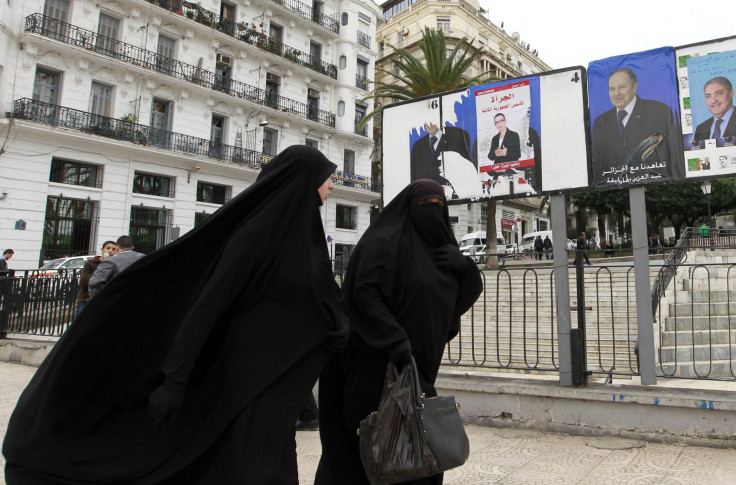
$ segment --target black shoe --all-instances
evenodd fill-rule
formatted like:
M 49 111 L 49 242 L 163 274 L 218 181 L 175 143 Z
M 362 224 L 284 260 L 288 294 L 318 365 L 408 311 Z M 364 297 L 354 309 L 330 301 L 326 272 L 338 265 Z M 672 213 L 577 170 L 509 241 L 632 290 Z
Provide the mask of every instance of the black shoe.
M 295 427 L 296 431 L 311 431 L 319 429 L 319 422 L 318 418 L 313 420 L 304 422 L 297 420 Z

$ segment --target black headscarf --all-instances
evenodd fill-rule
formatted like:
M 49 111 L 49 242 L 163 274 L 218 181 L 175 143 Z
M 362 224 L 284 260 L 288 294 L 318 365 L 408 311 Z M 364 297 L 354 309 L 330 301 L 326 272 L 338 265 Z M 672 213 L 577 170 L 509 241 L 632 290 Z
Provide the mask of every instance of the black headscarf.
M 423 386 L 432 389 L 445 343 L 455 336 L 459 328 L 459 318 L 479 295 L 472 291 L 468 295 L 460 291 L 465 284 L 465 272 L 460 275 L 451 271 L 440 269 L 434 261 L 433 249 L 448 244 L 457 245 L 450 223 L 449 214 L 442 186 L 430 179 L 420 179 L 410 184 L 393 199 L 365 233 L 353 252 L 346 274 L 343 290 L 350 315 L 351 341 L 366 352 L 380 352 L 405 339 L 409 339 L 418 365 Z M 431 198 L 438 198 L 444 205 L 419 203 Z M 471 264 L 467 270 L 479 280 L 477 268 Z
M 339 326 L 338 291 L 333 279 L 319 209 L 321 202 L 317 190 L 336 168 L 318 149 L 292 145 L 265 166 L 256 183 L 221 208 L 202 224 L 176 241 L 143 258 L 112 280 L 87 306 L 56 345 L 22 395 L 8 425 L 3 451 L 9 467 L 27 470 L 58 483 L 155 483 L 188 465 L 211 446 L 237 416 L 286 373 L 292 373 L 306 357 L 323 351 L 328 334 Z M 179 424 L 160 434 L 149 426 L 147 406 L 150 393 L 162 382 L 164 374 L 187 382 L 187 395 Z M 319 373 L 319 368 L 297 380 L 310 388 Z M 284 400 L 302 400 L 307 391 L 297 388 Z

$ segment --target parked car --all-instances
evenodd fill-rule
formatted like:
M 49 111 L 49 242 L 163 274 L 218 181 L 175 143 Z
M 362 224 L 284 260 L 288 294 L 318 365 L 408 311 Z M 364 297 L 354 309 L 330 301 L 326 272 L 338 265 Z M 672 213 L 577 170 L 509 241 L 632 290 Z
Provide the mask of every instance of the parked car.
M 46 276 L 55 275 L 65 271 L 67 272 L 77 270 L 81 270 L 87 260 L 94 258 L 94 255 L 88 255 L 86 256 L 82 256 L 64 257 L 55 259 L 48 261 L 39 268 L 35 274 L 35 276 Z

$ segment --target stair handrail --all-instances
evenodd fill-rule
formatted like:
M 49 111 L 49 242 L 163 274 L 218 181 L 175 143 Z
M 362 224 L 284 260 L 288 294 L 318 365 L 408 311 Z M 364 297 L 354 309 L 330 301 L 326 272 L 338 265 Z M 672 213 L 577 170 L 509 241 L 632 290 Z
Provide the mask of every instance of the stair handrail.
M 687 251 L 690 246 L 690 242 L 695 233 L 692 227 L 687 227 L 673 248 L 665 250 L 669 253 L 664 259 L 663 264 L 652 287 L 652 316 L 656 315 L 659 303 L 667 288 L 677 271 L 678 266 L 684 263 L 687 258 Z

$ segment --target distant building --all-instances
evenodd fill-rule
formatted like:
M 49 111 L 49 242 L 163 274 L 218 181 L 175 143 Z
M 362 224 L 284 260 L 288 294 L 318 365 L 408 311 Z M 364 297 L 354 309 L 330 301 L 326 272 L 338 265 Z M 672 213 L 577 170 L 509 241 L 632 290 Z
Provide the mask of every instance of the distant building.
M 338 165 L 333 194 L 322 210 L 331 254 L 346 256 L 368 225 L 371 207 L 380 197 L 380 183 L 371 178 L 372 126 L 360 131 L 356 124 L 374 105 L 361 102 L 374 75 L 376 25 L 381 12 L 373 2 L 358 0 L 290 1 L 252 0 L 247 2 L 159 0 L 124 0 L 96 3 L 73 0 L 31 0 L 24 2 L 2 2 L 0 14 L 6 27 L 0 32 L 0 145 L 3 149 L 0 160 L 0 238 L 4 246 L 16 249 L 15 268 L 37 268 L 39 261 L 61 256 L 93 254 L 102 241 L 130 233 L 141 252 L 153 251 L 202 222 L 218 208 L 254 182 L 262 165 L 290 144 L 315 145 Z

